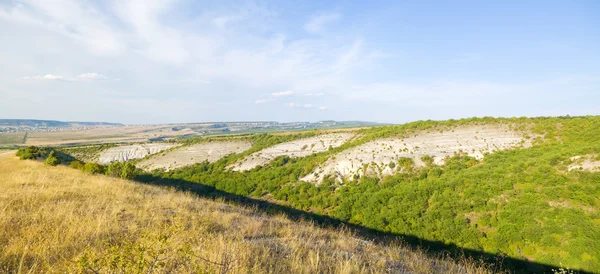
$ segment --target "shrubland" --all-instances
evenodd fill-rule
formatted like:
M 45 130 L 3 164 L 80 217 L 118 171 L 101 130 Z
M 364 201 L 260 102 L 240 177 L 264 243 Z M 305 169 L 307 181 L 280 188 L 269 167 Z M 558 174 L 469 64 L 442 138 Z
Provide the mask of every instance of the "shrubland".
M 235 155 L 214 163 L 203 163 L 169 172 L 155 172 L 153 176 L 195 182 L 238 195 L 277 200 L 298 209 L 327 215 L 357 225 L 399 235 L 407 235 L 478 251 L 527 261 L 591 271 L 600 271 L 600 173 L 566 170 L 572 156 L 600 153 L 600 116 L 584 117 L 555 117 L 503 119 L 481 118 L 452 121 L 422 121 L 403 125 L 366 129 L 359 132 L 363 137 L 326 152 L 302 158 L 281 157 L 262 167 L 243 173 L 230 171 L 227 167 L 244 155 Z M 535 145 L 529 148 L 501 151 L 490 154 L 481 160 L 458 154 L 447 160 L 444 166 L 431 165 L 384 178 L 364 177 L 339 183 L 329 177 L 319 184 L 301 182 L 297 179 L 311 173 L 320 164 L 340 151 L 372 140 L 394 136 L 403 136 L 425 130 L 438 129 L 443 130 L 472 124 L 506 124 L 527 134 Z M 401 160 L 397 164 L 407 164 Z
M 173 188 L 153 186 L 103 175 L 91 174 L 61 165 L 54 167 L 35 161 L 19 161 L 16 157 L 4 154 L 0 158 L 0 272 L 7 273 L 217 273 L 388 273 L 392 272 L 427 273 L 491 273 L 496 271 L 493 266 L 464 257 L 455 260 L 443 255 L 433 256 L 423 250 L 413 248 L 396 239 L 379 240 L 361 238 L 350 229 L 320 227 L 307 220 L 292 220 L 284 214 L 266 214 L 261 210 L 199 197 L 191 192 L 179 191 Z
M 421 121 L 400 125 L 363 129 L 356 132 L 360 137 L 324 152 L 300 158 L 279 157 L 267 165 L 244 172 L 233 172 L 228 167 L 240 159 L 264 148 L 283 142 L 314 135 L 318 132 L 284 135 L 262 134 L 227 138 L 243 138 L 252 142 L 253 146 L 250 150 L 223 158 L 213 163 L 206 162 L 167 172 L 157 170 L 150 174 L 139 173 L 135 179 L 149 181 L 161 179 L 197 184 L 235 195 L 265 200 L 303 211 L 323 215 L 353 225 L 400 237 L 440 244 L 453 254 L 468 250 L 494 258 L 509 258 L 526 264 L 505 266 L 517 271 L 549 271 L 544 266 L 565 267 L 587 271 L 600 271 L 600 173 L 568 169 L 572 156 L 600 154 L 600 116 L 574 117 L 553 117 L 496 119 L 489 117 L 442 121 Z M 417 169 L 409 158 L 404 158 L 390 164 L 403 166 L 404 172 L 382 178 L 366 176 L 346 179 L 340 182 L 329 176 L 317 184 L 299 181 L 304 176 L 311 173 L 321 164 L 339 152 L 380 138 L 401 137 L 429 130 L 451 130 L 457 126 L 484 125 L 507 125 L 532 139 L 533 147 L 493 152 L 479 160 L 460 153 L 446 159 L 445 164 L 440 166 L 430 163 Z M 195 139 L 189 143 L 208 141 Z

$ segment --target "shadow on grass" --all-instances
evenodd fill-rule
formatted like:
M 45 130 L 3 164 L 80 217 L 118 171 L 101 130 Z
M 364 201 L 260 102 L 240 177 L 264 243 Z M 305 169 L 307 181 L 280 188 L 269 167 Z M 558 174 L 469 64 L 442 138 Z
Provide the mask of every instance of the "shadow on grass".
M 400 239 L 412 247 L 421 249 L 432 255 L 446 254 L 455 259 L 465 256 L 493 264 L 500 270 L 515 273 L 553 273 L 553 269 L 559 268 L 559 266 L 548 265 L 484 252 L 475 250 L 461 248 L 452 244 L 446 244 L 442 242 L 425 240 L 414 236 L 384 232 L 345 222 L 331 217 L 308 212 L 287 206 L 276 204 L 266 201 L 224 192 L 213 187 L 183 180 L 164 178 L 145 174 L 136 176 L 135 181 L 146 184 L 174 187 L 179 190 L 193 193 L 200 197 L 215 199 L 222 199 L 227 202 L 254 208 L 266 214 L 283 214 L 293 220 L 308 220 L 321 227 L 330 228 L 337 228 L 344 227 L 354 232 L 360 237 L 377 242 L 386 242 Z M 579 270 L 575 270 L 579 273 L 593 273 Z

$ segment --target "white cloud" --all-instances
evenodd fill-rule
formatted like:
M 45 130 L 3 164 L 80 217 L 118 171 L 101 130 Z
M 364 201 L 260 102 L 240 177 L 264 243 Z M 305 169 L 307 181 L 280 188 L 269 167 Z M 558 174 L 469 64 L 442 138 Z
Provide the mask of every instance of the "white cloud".
M 326 14 L 322 14 L 311 17 L 308 21 L 304 26 L 304 28 L 307 32 L 315 34 L 320 34 L 324 32 L 324 28 L 326 24 L 332 23 L 340 19 L 341 15 L 338 13 L 328 13 Z
M 291 96 L 295 94 L 296 93 L 292 90 L 286 90 L 288 91 L 276 92 L 270 94 L 274 97 L 278 97 Z
M 304 96 L 313 97 L 319 97 L 324 96 L 324 93 L 322 92 L 318 92 L 320 93 L 308 93 L 304 94 Z
M 95 73 L 85 73 L 77 76 L 76 78 L 82 80 L 103 80 L 108 79 L 107 77 L 101 74 Z
M 328 108 L 324 106 L 320 106 L 322 107 L 319 107 L 319 110 L 323 111 L 328 110 Z
M 68 79 L 64 77 L 59 75 L 47 74 L 46 75 L 40 76 L 27 76 L 23 77 L 23 79 L 28 80 L 68 80 Z
M 28 80 L 50 80 L 73 81 L 85 81 L 104 80 L 109 79 L 109 78 L 101 74 L 95 73 L 85 73 L 78 75 L 75 77 L 67 77 L 59 75 L 49 74 L 48 74 L 41 76 L 27 76 L 23 77 L 23 79 Z
M 273 101 L 273 99 L 257 99 L 259 100 L 255 100 L 255 104 L 262 104 L 267 103 Z

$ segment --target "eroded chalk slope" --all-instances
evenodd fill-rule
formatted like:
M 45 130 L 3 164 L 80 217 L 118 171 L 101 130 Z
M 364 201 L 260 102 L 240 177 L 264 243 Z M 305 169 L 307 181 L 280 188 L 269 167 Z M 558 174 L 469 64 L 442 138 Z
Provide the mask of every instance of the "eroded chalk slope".
M 152 154 L 154 154 L 173 147 L 178 146 L 177 144 L 157 143 L 149 143 L 145 144 L 139 144 L 127 145 L 115 147 L 110 148 L 100 152 L 98 159 L 98 163 L 103 164 L 108 164 L 114 162 L 123 162 L 135 159 L 140 159 Z
M 469 126 L 456 128 L 444 131 L 429 131 L 415 134 L 402 138 L 393 138 L 374 140 L 353 148 L 345 150 L 333 156 L 313 172 L 301 180 L 311 182 L 320 182 L 325 176 L 332 175 L 339 179 L 343 178 L 350 179 L 355 176 L 371 175 L 380 176 L 393 174 L 401 171 L 401 167 L 396 164 L 400 158 L 411 158 L 417 168 L 426 164 L 420 159 L 426 155 L 432 156 L 435 164 L 443 164 L 445 157 L 451 156 L 458 152 L 462 152 L 479 159 L 483 158 L 484 153 L 490 153 L 496 150 L 501 150 L 521 146 L 530 146 L 529 139 L 524 138 L 523 134 L 512 130 L 507 126 L 485 126 Z
M 322 152 L 332 148 L 340 146 L 353 137 L 354 137 L 355 133 L 347 132 L 341 133 L 332 133 L 286 142 L 258 151 L 242 159 L 231 166 L 232 170 L 237 171 L 243 171 L 250 170 L 256 167 L 265 165 L 277 157 L 281 156 L 298 157 L 304 157 L 316 153 Z
M 214 162 L 228 155 L 233 154 L 240 153 L 251 148 L 251 143 L 246 141 L 214 141 L 212 142 L 202 143 L 178 148 L 167 152 L 163 154 L 158 154 L 144 160 L 137 164 L 138 167 L 148 171 L 158 169 L 170 170 L 199 163 L 206 161 L 210 162 Z

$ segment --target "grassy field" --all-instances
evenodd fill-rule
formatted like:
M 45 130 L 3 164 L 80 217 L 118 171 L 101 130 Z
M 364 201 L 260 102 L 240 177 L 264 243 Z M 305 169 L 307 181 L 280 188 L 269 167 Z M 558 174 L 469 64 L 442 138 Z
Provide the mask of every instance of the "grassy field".
M 15 133 L 1 133 L 0 136 L 0 146 L 5 145 L 14 145 L 23 144 L 26 139 L 26 132 L 17 132 Z
M 233 273 L 379 273 L 400 272 L 423 273 L 490 273 L 495 271 L 464 258 L 452 260 L 448 258 L 429 255 L 423 251 L 408 247 L 397 241 L 374 242 L 362 239 L 348 230 L 320 228 L 306 221 L 295 222 L 282 215 L 267 215 L 255 209 L 236 206 L 219 201 L 208 200 L 172 189 L 146 185 L 99 175 L 90 175 L 65 166 L 51 167 L 35 161 L 20 161 L 10 152 L 0 153 L 0 233 L 0 273 L 34 273 L 45 272 L 68 273 L 144 272 Z

